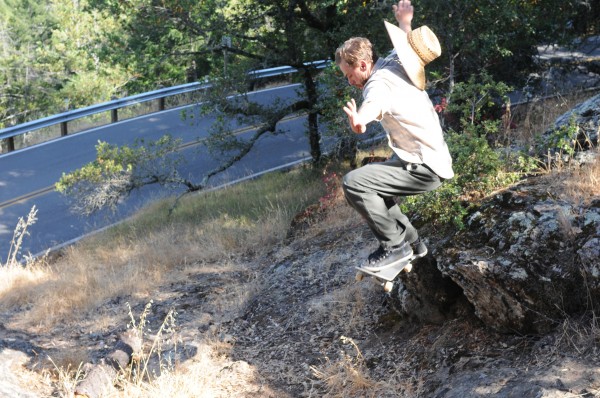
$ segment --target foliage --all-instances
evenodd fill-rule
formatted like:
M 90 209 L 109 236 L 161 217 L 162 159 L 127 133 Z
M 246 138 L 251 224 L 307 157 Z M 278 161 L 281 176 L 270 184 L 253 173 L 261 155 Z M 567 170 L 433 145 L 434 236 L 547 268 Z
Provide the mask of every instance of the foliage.
M 335 48 L 351 35 L 348 27 L 353 26 L 365 36 L 382 37 L 383 31 L 380 26 L 357 23 L 365 18 L 380 20 L 391 15 L 391 7 L 380 8 L 376 3 L 353 1 L 342 3 L 315 1 L 289 2 L 268 2 L 239 1 L 221 11 L 222 21 L 212 29 L 231 40 L 221 49 L 229 54 L 227 68 L 221 73 L 211 76 L 216 89 L 207 95 L 207 112 L 217 111 L 217 120 L 223 122 L 214 125 L 208 143 L 221 152 L 235 149 L 238 157 L 244 155 L 263 134 L 278 134 L 277 123 L 287 116 L 302 114 L 307 116 L 306 128 L 312 157 L 315 163 L 321 160 L 322 128 L 318 122 L 320 114 L 318 86 L 317 78 L 321 72 L 312 65 L 312 61 L 330 58 Z M 246 95 L 252 84 L 246 77 L 246 70 L 283 65 L 291 65 L 299 71 L 291 78 L 300 83 L 295 97 L 266 106 L 252 102 L 252 98 Z M 235 139 L 228 124 L 235 120 L 249 122 L 257 127 L 257 132 L 252 138 L 244 142 Z
M 536 67 L 532 57 L 536 52 L 536 45 L 544 43 L 568 42 L 587 28 L 583 27 L 577 28 L 573 23 L 579 16 L 586 15 L 593 9 L 597 12 L 600 7 L 589 2 L 574 0 L 561 1 L 557 0 L 550 0 L 542 2 L 535 0 L 511 0 L 500 2 L 491 0 L 479 1 L 460 0 L 448 2 L 441 2 L 434 0 L 414 0 L 415 18 L 413 25 L 427 24 L 436 33 L 442 45 L 443 56 L 429 67 L 443 79 L 447 78 L 451 87 L 455 81 L 463 81 L 483 69 L 488 70 L 495 80 L 517 83 L 530 71 Z
M 109 100 L 129 78 L 126 68 L 107 58 L 110 35 L 116 34 L 121 28 L 116 17 L 106 12 L 90 9 L 87 0 L 81 0 L 75 3 L 64 0 L 53 0 L 46 4 L 19 0 L 10 0 L 15 10 L 5 19 L 0 18 L 0 50 L 3 55 L 0 59 L 0 83 L 2 87 L 0 98 L 0 127 L 17 124 L 61 112 L 70 107 L 82 107 Z
M 544 153 L 548 152 L 557 154 L 560 156 L 565 155 L 570 157 L 574 155 L 577 149 L 577 140 L 579 133 L 579 128 L 574 114 L 570 119 L 568 123 L 561 125 L 561 126 L 550 131 L 544 138 L 538 137 L 537 141 L 538 153 Z
M 444 110 L 445 113 L 455 114 L 459 119 L 459 123 L 460 127 L 468 129 L 469 133 L 481 136 L 483 131 L 490 132 L 496 132 L 502 122 L 501 118 L 503 111 L 503 106 L 508 100 L 507 94 L 511 91 L 511 87 L 502 82 L 495 82 L 490 74 L 485 70 L 480 73 L 472 76 L 465 82 L 458 83 L 454 87 L 447 106 Z
M 360 91 L 347 83 L 338 67 L 332 62 L 318 77 L 318 107 L 320 118 L 320 122 L 327 127 L 324 131 L 325 136 L 337 138 L 334 148 L 334 154 L 341 158 L 348 157 L 354 158 L 357 144 L 357 135 L 349 128 L 346 114 L 341 110 L 342 106 L 352 98 L 360 98 Z
M 52 94 L 56 89 L 54 76 L 38 66 L 36 42 L 44 42 L 48 37 L 48 29 L 55 22 L 53 17 L 45 15 L 43 6 L 39 3 L 16 0 L 12 0 L 2 4 L 4 8 L 10 8 L 10 12 L 0 14 L 0 88 L 0 127 L 20 123 L 29 119 L 31 114 L 38 115 L 39 109 L 54 107 Z
M 303 96 L 312 104 L 316 98 L 311 88 L 316 71 L 302 68 L 305 62 L 330 58 L 335 48 L 346 38 L 359 35 L 369 37 L 381 54 L 391 47 L 382 25 L 363 21 L 393 20 L 388 3 L 356 1 L 336 2 L 327 1 L 273 2 L 207 0 L 200 2 L 185 0 L 166 0 L 159 3 L 149 0 L 118 1 L 114 0 L 81 0 L 74 3 L 63 0 L 36 2 L 25 0 L 1 0 L 0 5 L 0 85 L 0 127 L 20 123 L 75 107 L 87 106 L 127 93 L 137 93 L 219 74 L 231 77 L 240 70 L 285 65 L 299 66 L 298 80 L 303 82 Z M 532 67 L 531 58 L 537 44 L 568 40 L 575 34 L 597 34 L 599 6 L 595 2 L 573 0 L 557 1 L 512 0 L 501 3 L 488 0 L 483 2 L 415 0 L 415 25 L 427 24 L 437 32 L 442 44 L 444 55 L 427 69 L 433 78 L 451 82 L 462 81 L 485 67 L 496 80 L 514 80 Z M 318 141 L 318 132 L 311 131 L 313 143 Z
M 340 108 L 349 97 L 358 97 L 357 93 L 319 82 L 321 72 L 310 65 L 311 61 L 330 58 L 336 47 L 348 37 L 357 35 L 369 37 L 380 54 L 391 46 L 382 24 L 365 22 L 393 18 L 389 4 L 351 0 L 339 3 L 327 0 L 301 1 L 209 1 L 167 0 L 159 3 L 149 0 L 118 1 L 112 0 L 84 0 L 74 3 L 63 0 L 51 0 L 48 7 L 29 7 L 27 0 L 3 0 L 17 5 L 17 10 L 0 19 L 3 38 L 14 33 L 10 40 L 3 39 L 4 58 L 0 58 L 0 80 L 5 86 L 0 101 L 0 124 L 19 123 L 42 113 L 55 113 L 67 106 L 84 106 L 130 91 L 135 92 L 207 77 L 214 83 L 215 90 L 206 94 L 206 110 L 217 118 L 207 144 L 229 157 L 215 173 L 223 170 L 244 156 L 264 134 L 278 134 L 278 122 L 289 115 L 307 115 L 307 132 L 313 160 L 320 161 L 323 126 L 319 124 L 319 117 L 326 123 L 325 132 L 339 138 L 340 146 L 355 150 L 356 138 L 348 129 Z M 520 61 L 532 55 L 533 45 L 551 37 L 548 32 L 558 32 L 565 37 L 573 31 L 566 22 L 580 11 L 575 0 L 563 2 L 551 0 L 552 14 L 535 1 L 513 0 L 504 3 L 459 1 L 442 3 L 429 0 L 415 0 L 416 18 L 413 25 L 424 23 L 432 26 L 442 41 L 444 55 L 428 69 L 432 76 L 450 81 L 449 107 L 458 106 L 460 119 L 471 118 L 470 124 L 460 120 L 455 127 L 492 142 L 500 126 L 496 114 L 484 115 L 495 95 L 501 96 L 504 88 L 483 85 L 480 92 L 462 92 L 461 80 L 488 66 L 491 76 L 514 76 L 528 68 Z M 290 65 L 298 70 L 291 80 L 300 83 L 296 97 L 267 106 L 253 102 L 247 91 L 252 87 L 247 77 L 248 69 Z M 91 207 L 116 203 L 116 193 L 127 193 L 140 184 L 157 182 L 156 175 L 142 176 L 139 163 L 131 170 L 115 160 L 124 169 L 99 171 L 92 179 L 94 168 L 85 170 L 71 192 L 94 192 L 93 183 L 106 198 Z M 233 134 L 236 122 L 256 126 L 256 132 L 249 140 L 241 141 Z M 323 82 L 337 79 L 333 66 L 324 73 Z M 200 189 L 200 185 L 178 180 L 192 189 Z M 113 182 L 99 181 L 101 176 Z M 472 77 L 467 87 L 474 87 Z
M 440 188 L 427 194 L 410 197 L 402 204 L 404 211 L 418 213 L 420 221 L 438 226 L 449 225 L 462 228 L 464 216 L 469 212 L 469 208 L 477 200 L 498 188 L 517 181 L 525 173 L 530 173 L 537 164 L 524 153 L 513 154 L 511 150 L 505 152 L 500 148 L 492 146 L 490 138 L 496 135 L 502 123 L 502 115 L 493 111 L 499 107 L 497 102 L 508 89 L 506 85 L 494 82 L 484 71 L 480 76 L 471 78 L 468 82 L 458 84 L 447 107 L 442 106 L 436 107 L 437 111 L 458 114 L 458 129 L 449 128 L 446 134 L 446 140 L 453 160 L 454 178 L 444 182 Z
M 91 0 L 95 7 L 120 16 L 122 31 L 109 35 L 115 51 L 111 56 L 114 63 L 128 66 L 134 76 L 124 87 L 126 91 L 135 93 L 152 90 L 162 86 L 169 86 L 194 81 L 208 73 L 214 57 L 215 36 L 212 32 L 213 22 L 219 20 L 223 1 L 213 0 L 197 2 L 186 0 L 169 0 L 159 3 L 149 0 L 138 0 L 123 2 L 108 0 Z M 216 29 L 216 34 L 220 34 L 221 29 Z
M 71 173 L 64 173 L 56 186 L 56 190 L 74 200 L 74 208 L 82 214 L 88 215 L 105 208 L 115 209 L 119 201 L 134 190 L 146 185 L 157 183 L 166 186 L 174 186 L 183 185 L 191 189 L 197 188 L 194 184 L 180 177 L 177 167 L 181 161 L 180 157 L 174 154 L 179 142 L 167 135 L 156 141 L 146 144 L 142 141 L 138 141 L 131 147 L 125 145 L 120 147 L 103 142 L 99 142 L 96 147 L 97 153 L 96 160 Z

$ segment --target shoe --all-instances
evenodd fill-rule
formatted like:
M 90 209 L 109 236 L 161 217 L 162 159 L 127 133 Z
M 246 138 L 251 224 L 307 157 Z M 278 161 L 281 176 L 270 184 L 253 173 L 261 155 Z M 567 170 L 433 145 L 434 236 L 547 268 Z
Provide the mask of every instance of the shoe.
M 387 249 L 381 246 L 374 252 L 369 255 L 367 264 L 361 267 L 368 271 L 374 272 L 383 270 L 403 262 L 410 260 L 413 255 L 413 251 L 407 242 L 405 242 Z
M 418 239 L 410 244 L 413 250 L 413 254 L 412 259 L 422 258 L 423 257 L 427 255 L 428 251 L 428 250 L 425 244 L 422 240 Z

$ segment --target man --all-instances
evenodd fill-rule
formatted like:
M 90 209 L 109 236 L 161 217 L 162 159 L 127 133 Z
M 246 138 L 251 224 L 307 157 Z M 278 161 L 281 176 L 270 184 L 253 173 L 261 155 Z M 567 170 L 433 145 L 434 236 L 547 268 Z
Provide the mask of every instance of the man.
M 396 156 L 383 163 L 372 163 L 350 172 L 344 177 L 343 188 L 346 199 L 363 217 L 379 242 L 379 248 L 370 254 L 364 268 L 371 271 L 379 271 L 425 255 L 428 250 L 420 240 L 416 230 L 394 201 L 394 197 L 420 194 L 438 188 L 443 180 L 453 178 L 452 162 L 437 115 L 425 89 L 425 77 L 424 66 L 439 56 L 441 51 L 437 37 L 425 26 L 411 31 L 413 8 L 409 0 L 402 0 L 392 8 L 399 27 L 385 22 L 386 28 L 396 50 L 384 59 L 377 57 L 368 38 L 350 38 L 335 51 L 336 63 L 350 84 L 363 90 L 363 102 L 358 109 L 354 98 L 343 107 L 354 133 L 364 133 L 369 122 L 378 121 L 387 133 L 389 145 Z

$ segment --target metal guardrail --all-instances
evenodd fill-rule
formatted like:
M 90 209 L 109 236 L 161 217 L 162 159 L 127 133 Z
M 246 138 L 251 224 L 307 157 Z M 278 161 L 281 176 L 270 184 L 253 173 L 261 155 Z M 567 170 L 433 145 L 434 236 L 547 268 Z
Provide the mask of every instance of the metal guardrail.
M 7 140 L 7 148 L 8 152 L 14 151 L 14 137 L 20 135 L 43 128 L 58 124 L 61 124 L 61 136 L 68 135 L 67 123 L 71 121 L 103 112 L 111 111 L 111 123 L 118 122 L 118 117 L 117 110 L 128 106 L 159 99 L 158 111 L 165 110 L 165 98 L 172 96 L 200 90 L 203 90 L 211 87 L 210 83 L 203 83 L 195 82 L 157 90 L 110 101 L 103 103 L 62 113 L 2 129 L 0 129 L 0 140 Z M 247 74 L 254 79 L 258 79 L 295 73 L 299 70 L 290 66 L 274 67 L 250 72 Z M 310 62 L 305 64 L 321 69 L 325 67 L 329 64 L 330 60 L 323 60 Z

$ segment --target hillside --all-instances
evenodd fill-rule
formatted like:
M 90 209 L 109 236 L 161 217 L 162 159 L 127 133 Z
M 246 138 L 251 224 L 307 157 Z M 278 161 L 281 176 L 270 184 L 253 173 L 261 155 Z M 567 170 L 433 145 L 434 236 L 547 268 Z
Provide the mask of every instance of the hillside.
M 326 213 L 317 219 L 295 224 L 286 240 L 265 254 L 257 250 L 243 255 L 177 265 L 173 271 L 181 274 L 177 280 L 141 294 L 116 296 L 97 304 L 96 309 L 75 322 L 35 324 L 26 323 L 18 306 L 2 313 L 0 397 L 70 397 L 83 370 L 76 371 L 78 362 L 91 358 L 94 363 L 108 354 L 129 322 L 144 332 L 145 353 L 140 364 L 146 364 L 152 383 L 137 381 L 130 376 L 121 380 L 108 396 L 149 397 L 471 397 L 600 397 L 600 369 L 597 320 L 593 309 L 575 317 L 568 317 L 544 334 L 499 333 L 483 324 L 470 310 L 459 312 L 438 323 L 420 322 L 401 316 L 393 308 L 396 303 L 369 278 L 356 283 L 354 268 L 375 246 L 366 227 L 339 197 Z M 534 177 L 518 185 L 524 189 L 559 181 L 561 175 Z M 438 236 L 429 233 L 430 250 L 436 255 L 439 245 L 452 239 L 452 233 Z M 74 292 L 86 286 L 72 286 Z

